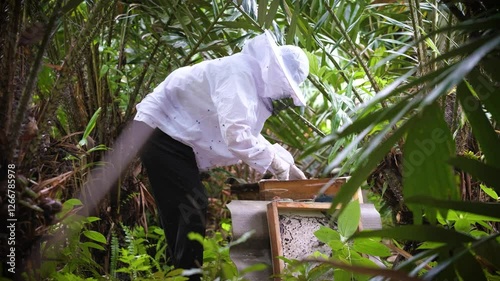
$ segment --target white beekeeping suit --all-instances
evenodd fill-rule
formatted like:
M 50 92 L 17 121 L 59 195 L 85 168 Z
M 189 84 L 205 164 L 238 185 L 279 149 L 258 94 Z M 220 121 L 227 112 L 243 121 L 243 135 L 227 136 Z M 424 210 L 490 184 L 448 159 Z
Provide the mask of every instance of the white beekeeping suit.
M 280 179 L 290 179 L 305 178 L 302 172 L 294 165 L 293 157 L 284 149 L 277 145 L 272 145 L 260 134 L 266 120 L 272 113 L 272 100 L 292 97 L 296 106 L 306 105 L 298 85 L 306 79 L 309 70 L 307 57 L 300 48 L 293 46 L 277 46 L 270 32 L 266 32 L 248 41 L 241 53 L 218 59 L 211 60 L 175 70 L 138 105 L 135 120 L 141 121 L 154 128 L 158 128 L 175 139 L 193 148 L 199 169 L 206 170 L 215 166 L 222 166 L 234 164 L 241 160 L 261 173 L 270 170 Z

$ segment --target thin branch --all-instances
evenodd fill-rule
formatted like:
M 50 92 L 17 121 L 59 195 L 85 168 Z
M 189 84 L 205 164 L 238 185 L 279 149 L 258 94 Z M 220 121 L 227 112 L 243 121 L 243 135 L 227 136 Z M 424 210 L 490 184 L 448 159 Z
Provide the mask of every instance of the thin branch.
M 304 117 L 298 113 L 294 110 L 289 110 L 286 112 L 290 112 L 298 118 L 308 127 L 321 136 L 321 137 L 325 137 L 326 135 L 319 129 L 317 127 Z

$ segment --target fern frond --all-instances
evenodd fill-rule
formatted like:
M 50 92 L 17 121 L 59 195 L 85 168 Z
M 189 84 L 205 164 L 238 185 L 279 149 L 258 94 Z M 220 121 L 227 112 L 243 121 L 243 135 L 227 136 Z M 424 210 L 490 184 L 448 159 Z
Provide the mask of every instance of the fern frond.
M 111 243 L 110 250 L 111 248 L 110 265 L 110 272 L 113 278 L 116 278 L 116 271 L 118 262 L 120 246 L 119 248 L 119 242 L 115 232 L 113 232 L 112 235 L 111 239 Z

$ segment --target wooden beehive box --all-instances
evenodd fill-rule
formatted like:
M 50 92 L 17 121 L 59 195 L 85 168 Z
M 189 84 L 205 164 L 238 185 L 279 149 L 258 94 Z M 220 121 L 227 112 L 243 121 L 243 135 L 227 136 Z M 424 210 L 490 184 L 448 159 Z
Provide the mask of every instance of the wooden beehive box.
M 324 194 L 331 197 L 338 193 L 342 185 L 347 181 L 348 177 L 339 177 L 341 178 L 331 179 L 327 178 L 323 179 L 290 180 L 291 181 L 264 180 L 259 182 L 259 194 L 260 200 L 268 201 L 277 199 L 284 200 L 291 199 L 291 201 L 312 201 L 322 189 Z M 361 190 L 358 190 L 353 198 L 363 204 L 363 200 Z
M 331 207 L 331 202 L 310 202 L 322 189 L 327 196 L 335 196 L 346 182 L 348 177 L 332 179 L 315 179 L 284 181 L 272 180 L 264 180 L 257 183 L 231 184 L 231 193 L 237 196 L 239 200 L 233 200 L 228 205 L 232 218 L 234 240 L 251 231 L 255 231 L 253 235 L 244 243 L 231 247 L 231 257 L 240 271 L 256 263 L 261 263 L 273 265 L 265 270 L 248 273 L 245 277 L 252 281 L 269 280 L 269 276 L 282 273 L 284 265 L 279 256 L 288 256 L 287 245 L 283 246 L 280 242 L 282 239 L 279 215 L 308 215 L 313 214 L 312 217 L 324 216 Z M 358 229 L 381 229 L 381 223 L 380 216 L 372 204 L 363 204 L 363 197 L 360 189 L 353 195 L 353 200 L 359 200 L 361 209 L 361 217 Z M 288 228 L 289 233 L 293 233 L 292 229 Z

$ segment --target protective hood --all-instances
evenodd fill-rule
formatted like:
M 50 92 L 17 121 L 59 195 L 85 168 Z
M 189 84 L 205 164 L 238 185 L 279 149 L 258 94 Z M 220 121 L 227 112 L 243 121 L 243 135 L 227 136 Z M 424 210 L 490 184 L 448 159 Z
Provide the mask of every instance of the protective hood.
M 292 98 L 296 106 L 305 106 L 305 100 L 299 85 L 306 79 L 309 72 L 309 62 L 305 53 L 298 47 L 290 45 L 278 46 L 275 41 L 273 36 L 270 31 L 266 30 L 263 34 L 258 36 L 247 42 L 241 53 L 254 57 L 259 63 L 262 73 L 262 78 L 265 84 L 264 91 L 258 94 L 263 98 L 269 98 L 273 100 L 288 98 Z

